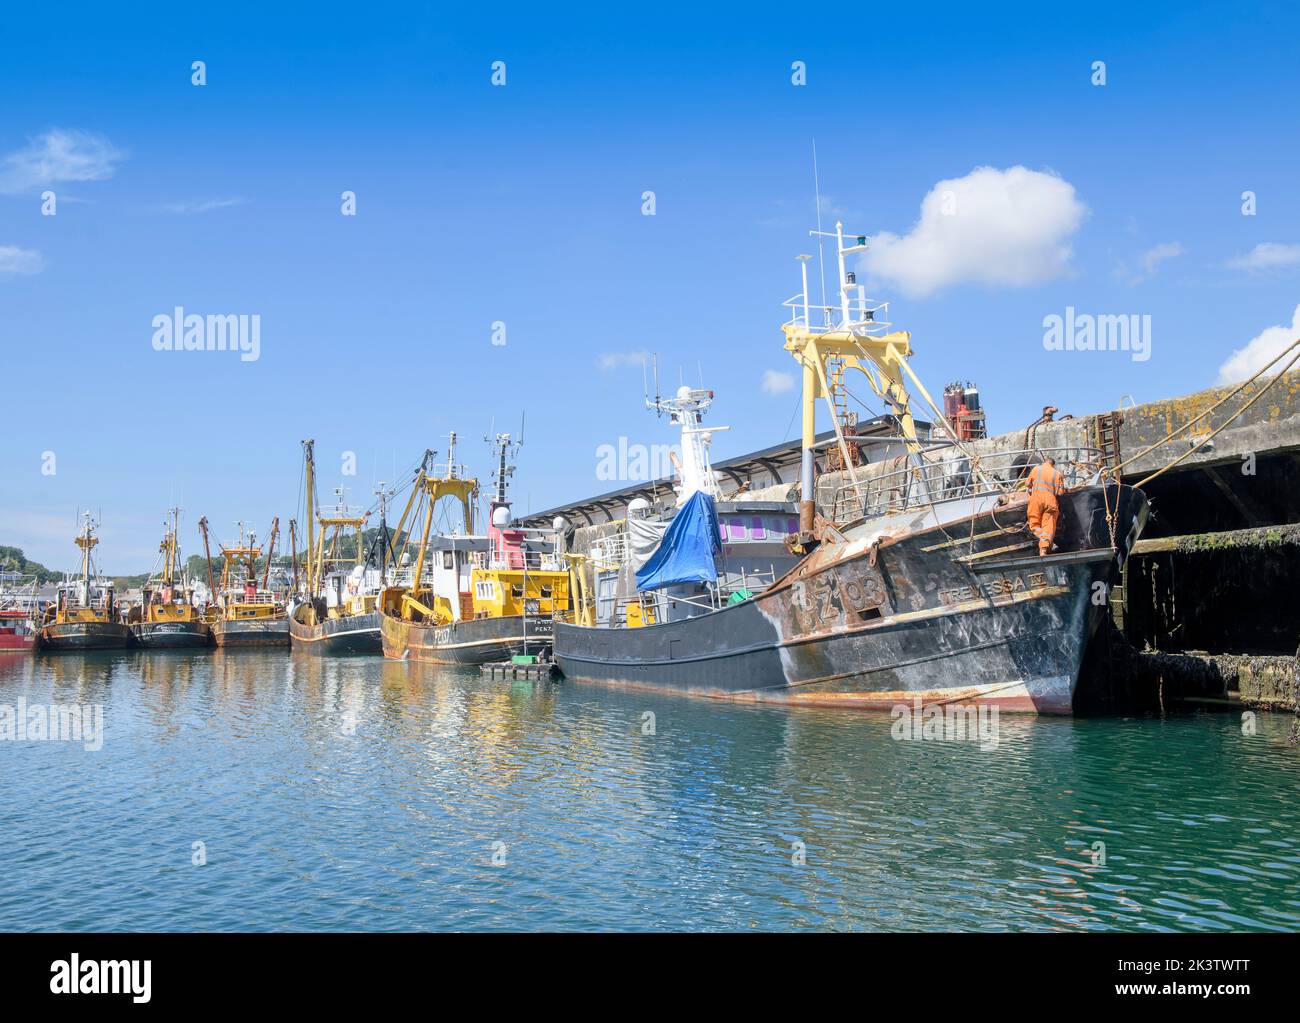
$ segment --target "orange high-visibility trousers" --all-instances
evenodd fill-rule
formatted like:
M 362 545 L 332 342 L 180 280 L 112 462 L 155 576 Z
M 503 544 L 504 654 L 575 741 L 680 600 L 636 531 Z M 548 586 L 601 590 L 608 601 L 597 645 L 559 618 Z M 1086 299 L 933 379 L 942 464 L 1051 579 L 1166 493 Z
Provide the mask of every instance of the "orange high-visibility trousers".
M 1054 494 L 1042 491 L 1031 494 L 1027 511 L 1028 525 L 1038 540 L 1040 556 L 1047 554 L 1052 546 L 1059 516 L 1059 507 Z

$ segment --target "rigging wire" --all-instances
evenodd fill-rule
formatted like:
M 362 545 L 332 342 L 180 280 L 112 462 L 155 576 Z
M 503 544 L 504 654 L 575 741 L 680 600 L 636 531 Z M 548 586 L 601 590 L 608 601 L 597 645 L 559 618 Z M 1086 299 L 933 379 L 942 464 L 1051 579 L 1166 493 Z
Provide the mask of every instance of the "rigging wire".
M 816 215 L 818 236 L 819 260 L 819 270 L 821 282 L 821 296 L 823 311 L 827 307 L 826 294 L 824 246 L 824 239 L 822 235 L 822 225 L 819 180 L 815 138 L 812 139 Z

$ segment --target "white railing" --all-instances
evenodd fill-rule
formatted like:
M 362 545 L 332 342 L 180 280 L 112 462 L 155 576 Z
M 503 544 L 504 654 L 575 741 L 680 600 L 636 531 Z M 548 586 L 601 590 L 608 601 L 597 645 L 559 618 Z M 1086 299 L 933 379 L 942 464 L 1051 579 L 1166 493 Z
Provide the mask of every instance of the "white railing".
M 109 599 L 103 596 L 93 597 L 88 601 L 81 600 L 78 596 L 73 595 L 61 602 L 64 611 L 81 610 L 106 611 L 110 605 Z
M 252 605 L 274 605 L 279 603 L 274 591 L 258 589 L 253 595 L 248 595 L 243 589 L 226 591 L 223 595 L 223 604 L 227 606 L 231 604 Z
M 805 297 L 801 292 L 782 302 L 783 306 L 792 309 L 792 315 L 784 326 L 805 329 L 814 334 L 843 329 L 852 329 L 861 334 L 874 334 L 878 332 L 886 332 L 894 325 L 885 319 L 888 314 L 888 302 L 870 302 L 865 297 L 862 285 L 849 285 L 857 291 L 850 303 L 851 321 L 847 324 L 835 322 L 837 317 L 842 315 L 840 305 L 817 305 L 810 302 L 805 306 Z M 817 325 L 810 322 L 815 312 L 823 312 L 824 323 Z
M 480 552 L 475 554 L 473 560 L 474 566 L 481 569 L 505 571 L 564 571 L 564 565 L 558 556 L 551 552 L 508 550 L 493 552 Z
M 630 560 L 630 538 L 626 530 L 602 537 L 591 544 L 588 553 L 592 562 L 599 570 L 611 570 L 622 566 Z
M 1096 482 L 1104 462 L 1100 449 L 1088 447 L 1038 448 L 998 452 L 970 457 L 960 448 L 950 445 L 927 449 L 918 463 L 915 457 L 901 455 L 899 468 L 863 479 L 864 468 L 859 469 L 859 483 L 845 482 L 833 491 L 832 510 L 834 522 L 841 524 L 864 518 L 923 508 L 941 501 L 1011 492 L 1022 487 L 1030 471 L 1046 457 L 1053 457 L 1067 488 Z

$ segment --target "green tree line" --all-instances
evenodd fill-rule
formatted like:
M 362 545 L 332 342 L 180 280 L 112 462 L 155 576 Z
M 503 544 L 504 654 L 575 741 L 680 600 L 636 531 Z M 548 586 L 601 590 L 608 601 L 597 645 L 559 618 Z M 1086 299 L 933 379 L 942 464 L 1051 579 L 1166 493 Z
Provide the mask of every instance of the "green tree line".
M 63 571 L 49 569 L 40 563 L 28 560 L 20 548 L 9 546 L 0 546 L 0 571 L 18 573 L 24 576 L 35 576 L 39 584 L 60 581 L 64 575 Z

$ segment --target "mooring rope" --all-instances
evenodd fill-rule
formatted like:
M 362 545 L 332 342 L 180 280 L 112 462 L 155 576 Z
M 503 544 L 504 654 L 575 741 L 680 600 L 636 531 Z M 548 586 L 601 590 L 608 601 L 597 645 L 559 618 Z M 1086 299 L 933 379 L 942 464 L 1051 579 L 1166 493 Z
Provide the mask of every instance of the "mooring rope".
M 1208 416 L 1266 373 L 1274 365 L 1300 346 L 1299 337 L 1264 366 L 1211 406 L 1165 437 L 1151 444 L 1113 467 L 1106 469 L 1107 474 L 1117 474 L 1124 468 L 1187 431 L 1196 423 Z M 1294 357 L 1290 363 L 1246 405 L 1239 410 L 1224 424 L 1210 434 L 1176 461 L 1160 471 L 1164 471 L 1181 461 L 1211 439 L 1249 408 L 1252 403 L 1270 387 L 1297 361 Z M 1160 473 L 1156 473 L 1135 485 L 1139 487 Z
M 1230 425 L 1243 414 L 1261 397 L 1287 372 L 1300 360 L 1300 351 L 1297 351 L 1288 364 L 1267 384 L 1261 387 L 1259 391 L 1223 424 L 1208 434 L 1182 455 L 1155 472 L 1138 482 L 1135 486 L 1140 488 L 1188 458 Z M 1300 339 L 1298 339 L 1282 353 L 1284 354 L 1300 346 Z

